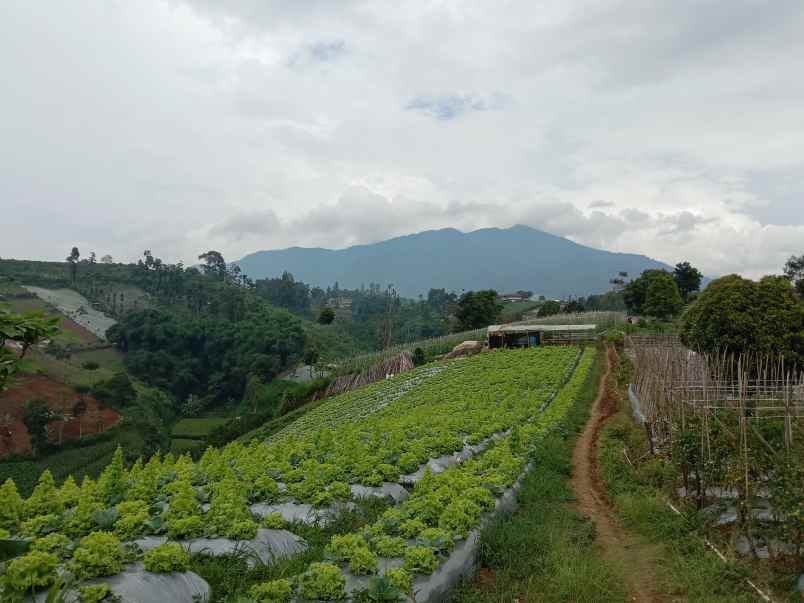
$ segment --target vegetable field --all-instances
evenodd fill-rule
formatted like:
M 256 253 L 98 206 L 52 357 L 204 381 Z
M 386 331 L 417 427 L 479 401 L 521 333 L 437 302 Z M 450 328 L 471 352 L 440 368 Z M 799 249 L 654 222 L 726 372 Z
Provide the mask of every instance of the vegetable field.
M 415 591 L 427 591 L 431 573 L 436 575 L 453 552 L 464 547 L 525 471 L 531 447 L 566 415 L 594 361 L 595 350 L 559 347 L 497 351 L 418 369 L 326 401 L 272 436 L 208 449 L 196 464 L 187 456 L 155 456 L 125 468 L 121 449 L 96 482 L 85 478 L 80 485 L 70 478 L 59 487 L 46 470 L 30 498 L 22 499 L 10 479 L 0 489 L 0 536 L 30 541 L 30 551 L 10 561 L 0 583 L 0 598 L 7 601 L 52 584 L 62 567 L 79 581 L 118 574 L 144 554 L 133 542 L 145 547 L 145 570 L 156 573 L 196 568 L 186 549 L 166 542 L 177 542 L 190 548 L 197 538 L 257 542 L 263 535 L 320 541 L 327 521 L 354 509 L 359 497 L 381 497 L 393 491 L 382 514 L 327 535 L 325 546 L 314 546 L 260 582 L 244 585 L 242 593 L 213 592 L 213 601 L 239 593 L 246 601 L 339 600 L 363 590 L 374 600 L 405 600 Z M 144 545 L 157 539 L 162 543 L 155 548 Z M 283 563 L 272 555 L 270 565 Z

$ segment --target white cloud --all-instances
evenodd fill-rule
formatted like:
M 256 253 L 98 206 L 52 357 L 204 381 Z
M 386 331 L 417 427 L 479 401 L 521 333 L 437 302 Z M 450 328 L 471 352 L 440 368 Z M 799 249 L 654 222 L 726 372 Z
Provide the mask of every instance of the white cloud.
M 130 260 L 147 248 L 167 259 L 189 261 L 214 244 L 230 259 L 258 249 L 300 244 L 342 247 L 429 228 L 452 226 L 464 229 L 525 223 L 592 245 L 646 254 L 671 263 L 687 258 L 710 275 L 736 271 L 753 276 L 780 269 L 787 255 L 804 252 L 804 191 L 800 177 L 804 163 L 804 79 L 804 6 L 799 2 L 590 1 L 509 2 L 503 11 L 495 3 L 358 1 L 148 0 L 138 3 L 1 3 L 0 63 L 7 86 L 0 103 L 0 209 L 4 218 L 0 256 L 63 258 L 73 244 Z

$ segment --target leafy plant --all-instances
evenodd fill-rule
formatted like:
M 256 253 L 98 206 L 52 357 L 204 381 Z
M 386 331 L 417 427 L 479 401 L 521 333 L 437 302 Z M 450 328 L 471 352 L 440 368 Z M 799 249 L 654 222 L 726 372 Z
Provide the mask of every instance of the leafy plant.
M 56 577 L 56 570 L 59 563 L 58 557 L 54 554 L 42 551 L 32 551 L 11 561 L 6 568 L 5 577 L 6 582 L 11 589 L 19 592 L 23 592 L 42 588 L 54 584 Z
M 283 529 L 286 523 L 281 513 L 277 512 L 267 514 L 262 521 L 264 527 L 271 529 Z
M 301 574 L 298 579 L 299 593 L 302 598 L 316 600 L 340 600 L 345 598 L 345 579 L 338 567 L 330 563 L 320 562 L 313 562 L 305 573 Z
M 190 556 L 188 551 L 178 543 L 165 543 L 154 548 L 146 552 L 143 559 L 145 570 L 156 573 L 183 572 L 189 570 L 190 560 Z
M 118 538 L 111 533 L 98 531 L 92 533 L 81 540 L 80 545 L 74 552 L 70 567 L 79 578 L 86 579 L 102 576 L 109 576 L 121 572 L 123 563 L 123 553 Z
M 285 579 L 279 579 L 260 583 L 253 585 L 249 591 L 250 597 L 257 603 L 286 603 L 292 600 L 293 593 L 293 589 L 289 580 Z
M 30 547 L 32 551 L 38 551 L 52 553 L 63 559 L 70 557 L 74 548 L 73 542 L 67 537 L 59 533 L 51 533 L 43 537 L 37 539 L 32 542 Z
M 111 589 L 108 584 L 101 583 L 99 584 L 80 586 L 78 590 L 81 603 L 115 603 L 120 601 L 120 597 L 116 596 Z
M 389 558 L 392 557 L 398 557 L 404 554 L 406 546 L 405 540 L 403 538 L 384 535 L 374 538 L 371 542 L 371 546 L 380 556 Z
M 432 549 L 422 546 L 411 546 L 406 549 L 404 559 L 404 568 L 409 571 L 426 574 L 430 574 L 437 569 L 439 564 L 437 557 Z
M 352 573 L 356 575 L 365 575 L 374 573 L 377 570 L 378 564 L 377 556 L 366 547 L 358 548 L 353 551 L 350 558 L 349 568 Z

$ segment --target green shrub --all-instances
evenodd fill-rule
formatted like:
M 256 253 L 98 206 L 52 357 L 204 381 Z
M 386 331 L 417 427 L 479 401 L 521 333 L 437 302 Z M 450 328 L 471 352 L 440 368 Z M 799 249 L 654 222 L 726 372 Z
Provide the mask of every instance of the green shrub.
M 279 579 L 260 583 L 253 585 L 249 592 L 250 597 L 257 603 L 286 603 L 292 600 L 293 594 L 292 586 L 289 580 L 285 579 Z
M 144 565 L 146 570 L 151 572 L 158 573 L 183 572 L 189 570 L 190 560 L 190 556 L 188 551 L 178 543 L 166 543 L 146 552 L 143 559 Z
M 97 370 L 100 366 L 98 362 L 89 360 L 91 361 L 86 361 L 82 363 L 82 367 L 83 369 L 92 371 Z
M 13 591 L 23 592 L 37 589 L 48 586 L 54 583 L 56 579 L 56 570 L 59 563 L 58 557 L 54 554 L 42 551 L 32 551 L 11 561 L 6 568 L 5 577 L 8 585 Z
M 121 548 L 119 539 L 113 534 L 106 532 L 94 532 L 80 540 L 80 546 L 75 550 L 70 566 L 73 572 L 81 579 L 87 579 L 102 576 L 109 576 L 119 573 L 123 566 L 123 552 Z
M 313 562 L 307 571 L 298 577 L 299 594 L 303 599 L 340 600 L 345 598 L 345 579 L 338 567 L 334 564 L 322 562 Z

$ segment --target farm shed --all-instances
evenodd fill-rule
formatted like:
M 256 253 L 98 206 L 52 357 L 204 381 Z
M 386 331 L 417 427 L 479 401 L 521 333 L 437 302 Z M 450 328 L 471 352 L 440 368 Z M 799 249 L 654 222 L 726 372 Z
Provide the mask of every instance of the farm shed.
M 547 344 L 573 344 L 591 341 L 595 340 L 596 324 L 555 325 L 549 324 L 533 324 L 531 325 L 492 325 L 488 327 L 488 344 L 490 349 L 506 347 L 529 347 Z

